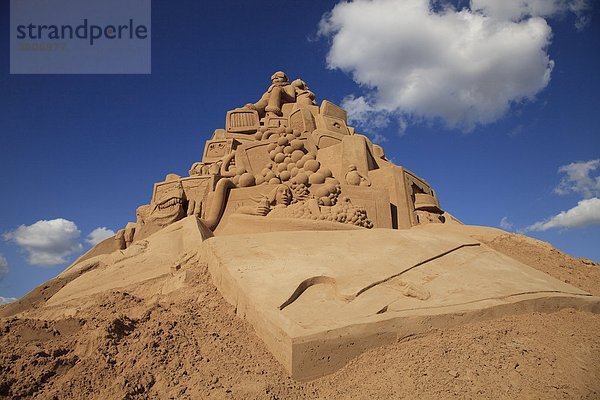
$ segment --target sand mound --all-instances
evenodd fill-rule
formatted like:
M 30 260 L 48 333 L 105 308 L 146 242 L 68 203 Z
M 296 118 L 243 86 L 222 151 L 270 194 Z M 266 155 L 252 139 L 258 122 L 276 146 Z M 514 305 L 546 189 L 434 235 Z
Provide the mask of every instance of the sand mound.
M 47 288 L 32 292 L 20 304 L 0 308 L 4 317 L 0 322 L 0 396 L 7 398 L 73 399 L 216 398 L 254 399 L 345 398 L 446 398 L 456 396 L 466 398 L 599 398 L 600 391 L 600 315 L 567 310 L 551 314 L 530 313 L 454 327 L 367 351 L 336 373 L 308 383 L 299 383 L 289 378 L 283 368 L 266 349 L 248 324 L 236 316 L 234 308 L 226 303 L 211 283 L 207 268 L 197 257 L 191 256 L 161 277 L 116 290 L 91 294 L 75 317 L 44 318 L 41 308 L 48 291 L 58 292 L 54 285 L 65 286 L 64 282 L 50 282 Z M 495 249 L 531 266 L 597 295 L 600 287 L 600 267 L 588 261 L 573 258 L 543 243 L 517 235 L 501 233 L 477 238 Z M 157 289 L 174 274 L 185 274 L 185 285 L 163 294 Z
M 566 283 L 569 283 L 582 289 L 591 294 L 596 296 L 600 295 L 600 266 L 596 263 L 588 259 L 582 258 L 575 258 L 558 250 L 547 243 L 523 235 L 505 234 L 495 238 L 487 243 L 489 246 L 498 251 L 503 252 L 520 261 L 535 267 L 540 270 L 561 280 Z

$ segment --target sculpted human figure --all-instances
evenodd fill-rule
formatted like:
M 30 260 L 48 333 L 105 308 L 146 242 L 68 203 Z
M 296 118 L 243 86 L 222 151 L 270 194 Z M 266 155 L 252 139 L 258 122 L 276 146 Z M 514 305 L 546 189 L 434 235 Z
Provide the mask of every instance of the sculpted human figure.
M 258 102 L 246 104 L 244 107 L 258 111 L 261 116 L 265 116 L 265 112 L 270 112 L 280 116 L 283 114 L 281 108 L 284 103 L 296 102 L 296 86 L 291 85 L 286 74 L 282 71 L 278 71 L 273 74 L 271 78 L 272 84 L 262 96 Z
M 269 195 L 268 197 L 270 204 L 273 208 L 278 207 L 287 207 L 291 203 L 292 199 L 292 193 L 290 189 L 287 185 L 281 184 L 276 187 Z
M 301 106 L 316 105 L 315 97 L 316 98 L 314 93 L 309 89 L 304 81 L 300 79 L 297 79 L 292 82 L 292 86 L 294 86 L 296 94 L 296 103 Z
M 365 175 L 358 171 L 356 165 L 350 164 L 348 167 L 348 171 L 345 176 L 346 183 L 350 185 L 357 186 L 370 186 L 371 184 L 370 180 Z
M 244 214 L 263 216 L 267 215 L 272 210 L 276 208 L 283 208 L 289 206 L 292 200 L 292 193 L 290 188 L 286 184 L 281 184 L 276 187 L 266 196 L 259 200 L 257 205 L 253 206 L 243 206 L 236 210 L 236 212 Z

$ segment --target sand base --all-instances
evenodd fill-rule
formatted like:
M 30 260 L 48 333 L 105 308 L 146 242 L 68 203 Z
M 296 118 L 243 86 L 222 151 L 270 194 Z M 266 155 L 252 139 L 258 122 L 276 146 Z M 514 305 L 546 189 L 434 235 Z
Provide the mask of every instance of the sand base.
M 500 306 L 489 308 L 486 315 L 471 319 L 469 313 L 453 314 L 445 320 L 437 318 L 422 320 L 425 327 L 437 319 L 440 325 L 420 335 L 403 337 L 399 326 L 396 341 L 366 350 L 333 374 L 308 382 L 294 380 L 256 334 L 256 329 L 239 316 L 241 309 L 226 303 L 211 281 L 206 261 L 200 253 L 202 230 L 191 218 L 163 233 L 164 247 L 152 238 L 145 249 L 108 255 L 94 255 L 75 264 L 61 275 L 43 284 L 16 302 L 0 307 L 0 398 L 68 399 L 145 398 L 209 399 L 329 399 L 364 398 L 380 400 L 394 398 L 411 399 L 473 398 L 490 400 L 524 398 L 562 399 L 567 398 L 597 399 L 600 394 L 600 315 L 568 308 L 551 313 L 530 312 L 530 306 L 516 309 L 513 304 L 508 316 Z M 600 297 L 600 266 L 590 260 L 574 258 L 541 241 L 487 227 L 459 226 L 455 233 L 465 234 L 506 255 Z M 74 297 L 75 286 L 89 287 L 89 278 L 80 279 L 97 269 L 96 282 L 101 285 L 129 261 L 132 269 L 145 267 L 146 271 L 113 280 L 115 287 L 106 286 L 83 297 Z M 310 288 L 283 312 L 300 303 Z M 163 260 L 154 264 L 146 258 L 151 254 Z M 353 243 L 359 250 L 367 244 Z M 450 230 L 440 226 L 440 234 Z M 323 314 L 317 307 L 312 314 Z M 286 257 L 278 257 L 286 266 Z M 426 231 L 439 229 L 432 225 Z
M 213 281 L 228 302 L 235 306 L 238 315 L 248 320 L 269 349 L 295 379 L 306 380 L 333 372 L 367 349 L 422 334 L 435 328 L 445 328 L 465 323 L 532 311 L 550 312 L 568 307 L 600 313 L 600 299 L 493 250 L 479 241 L 460 233 L 460 228 L 445 229 L 435 226 L 401 231 L 383 229 L 328 232 L 283 232 L 210 238 L 202 244 Z

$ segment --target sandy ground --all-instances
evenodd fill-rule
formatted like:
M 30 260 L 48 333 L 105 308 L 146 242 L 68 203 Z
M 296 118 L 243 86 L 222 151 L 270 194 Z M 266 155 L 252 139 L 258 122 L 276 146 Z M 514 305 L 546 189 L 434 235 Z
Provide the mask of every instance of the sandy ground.
M 39 305 L 65 282 L 51 282 L 35 290 L 21 303 L 0 308 L 0 398 L 74 399 L 390 399 L 468 398 L 479 399 L 526 398 L 545 399 L 600 398 L 600 315 L 566 309 L 552 314 L 522 314 L 438 331 L 366 352 L 332 375 L 306 383 L 292 380 L 270 354 L 248 324 L 235 316 L 235 310 L 224 301 L 211 283 L 205 266 L 200 263 L 185 265 L 192 279 L 192 287 L 162 296 L 149 303 L 136 296 L 135 291 L 115 291 L 94 296 L 95 306 L 77 318 L 49 321 L 12 317 L 14 313 Z M 519 235 L 506 234 L 482 239 L 495 249 L 596 295 L 600 295 L 600 266 L 586 260 L 572 258 L 547 244 Z

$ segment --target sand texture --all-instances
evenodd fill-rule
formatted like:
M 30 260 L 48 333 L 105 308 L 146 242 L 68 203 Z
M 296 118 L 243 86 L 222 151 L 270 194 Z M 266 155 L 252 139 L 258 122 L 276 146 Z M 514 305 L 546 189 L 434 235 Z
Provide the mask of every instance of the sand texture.
M 123 275 L 124 285 L 108 290 L 90 290 L 80 299 L 66 288 L 93 271 L 100 277 L 109 255 L 93 257 L 34 290 L 20 301 L 0 308 L 0 396 L 4 398 L 70 399 L 293 399 L 484 398 L 598 399 L 600 395 L 600 315 L 568 308 L 552 313 L 525 312 L 441 329 L 435 329 L 366 351 L 332 374 L 305 383 L 292 379 L 259 338 L 250 324 L 237 316 L 235 307 L 226 302 L 213 284 L 207 265 L 195 242 L 174 244 L 183 255 L 176 259 L 164 258 L 164 265 L 150 268 L 143 280 Z M 588 260 L 573 258 L 542 242 L 497 230 L 471 227 L 470 236 L 493 249 L 595 296 L 600 295 L 600 266 Z M 190 229 L 189 221 L 182 221 L 175 229 Z M 82 278 L 81 287 L 92 287 Z

